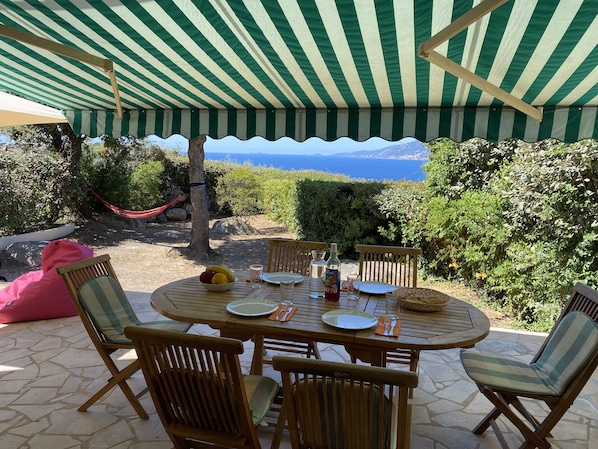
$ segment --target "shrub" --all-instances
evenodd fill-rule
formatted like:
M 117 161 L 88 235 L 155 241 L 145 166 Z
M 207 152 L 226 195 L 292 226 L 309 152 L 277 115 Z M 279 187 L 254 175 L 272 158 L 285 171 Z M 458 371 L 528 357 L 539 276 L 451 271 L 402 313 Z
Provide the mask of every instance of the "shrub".
M 337 242 L 339 255 L 346 258 L 355 257 L 355 252 L 354 248 L 356 243 L 388 243 L 388 239 L 378 235 L 377 229 L 385 223 L 385 217 L 378 211 L 374 197 L 380 193 L 383 187 L 383 183 L 365 182 L 350 182 L 314 181 L 305 179 L 297 182 L 297 216 L 301 234 L 308 240 L 332 242 Z
M 157 161 L 148 161 L 138 165 L 132 172 L 130 183 L 130 202 L 133 210 L 143 210 L 152 208 L 158 206 L 162 203 L 163 197 L 161 193 L 161 176 L 164 170 L 163 165 Z
M 262 197 L 259 180 L 248 167 L 240 167 L 232 170 L 221 177 L 218 182 L 216 189 L 220 203 L 228 203 L 235 215 L 242 216 L 247 216 L 262 213 Z
M 425 192 L 423 183 L 401 181 L 401 182 L 387 184 L 379 194 L 375 195 L 374 200 L 377 208 L 387 221 L 380 225 L 377 230 L 380 235 L 386 238 L 395 245 L 402 246 L 418 246 L 422 238 L 420 223 L 423 218 L 422 215 L 425 209 L 424 200 L 424 196 Z
M 300 235 L 300 228 L 297 216 L 297 181 L 290 179 L 268 179 L 263 182 L 262 188 L 264 212 L 267 217 L 278 223 L 284 224 L 286 228 Z
M 44 226 L 53 224 L 58 220 L 73 213 L 76 209 L 80 199 L 78 186 L 80 182 L 71 175 L 69 163 L 60 156 L 44 151 L 25 151 L 12 153 L 0 153 L 0 193 L 2 200 L 0 204 L 0 234 L 5 235 L 27 232 Z

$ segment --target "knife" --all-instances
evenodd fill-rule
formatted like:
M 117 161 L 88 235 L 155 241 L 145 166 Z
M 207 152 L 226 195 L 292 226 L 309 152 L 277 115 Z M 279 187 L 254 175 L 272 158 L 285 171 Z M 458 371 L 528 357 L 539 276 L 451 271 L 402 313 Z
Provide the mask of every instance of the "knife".
M 283 316 L 278 320 L 281 321 L 285 321 L 286 319 L 293 309 L 293 306 L 289 306 L 286 310 Z

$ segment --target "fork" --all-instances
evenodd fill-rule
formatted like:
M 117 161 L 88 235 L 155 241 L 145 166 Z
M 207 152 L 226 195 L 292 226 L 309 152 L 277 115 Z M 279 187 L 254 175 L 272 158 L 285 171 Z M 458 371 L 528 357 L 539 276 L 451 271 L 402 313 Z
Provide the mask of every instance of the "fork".
M 280 320 L 284 315 L 286 312 L 286 310 L 284 306 L 281 306 L 281 307 L 277 314 L 275 318 L 276 321 L 280 321 Z
M 390 331 L 390 320 L 387 318 L 385 318 L 384 323 L 384 329 L 383 334 L 384 336 L 388 336 Z
M 284 314 L 280 317 L 277 319 L 280 321 L 284 321 L 290 313 L 292 311 L 293 307 L 294 306 L 288 306 L 284 312 Z
M 385 333 L 385 335 L 390 336 L 392 336 L 394 331 L 395 326 L 396 326 L 397 321 L 398 320 L 394 319 L 390 322 L 389 326 L 388 333 Z

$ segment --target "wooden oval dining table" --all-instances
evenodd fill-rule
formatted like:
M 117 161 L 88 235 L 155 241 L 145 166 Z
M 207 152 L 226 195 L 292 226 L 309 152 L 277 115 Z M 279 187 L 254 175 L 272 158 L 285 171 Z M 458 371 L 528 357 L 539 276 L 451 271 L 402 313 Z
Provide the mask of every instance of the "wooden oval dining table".
M 470 347 L 487 336 L 489 332 L 489 320 L 483 312 L 471 304 L 453 297 L 444 310 L 435 312 L 424 312 L 402 309 L 400 313 L 400 331 L 398 337 L 377 336 L 375 326 L 365 329 L 351 329 L 341 328 L 325 323 L 322 318 L 323 314 L 339 309 L 365 312 L 376 317 L 383 316 L 385 311 L 384 295 L 363 293 L 358 300 L 348 300 L 344 291 L 338 302 L 328 302 L 323 299 L 309 299 L 308 294 L 308 278 L 296 284 L 293 301 L 297 309 L 289 321 L 281 322 L 268 319 L 268 315 L 256 316 L 241 316 L 227 311 L 227 304 L 237 300 L 264 299 L 278 302 L 280 298 L 279 285 L 264 283 L 262 288 L 253 289 L 249 282 L 238 281 L 228 292 L 207 291 L 201 284 L 197 276 L 172 282 L 156 289 L 151 295 L 151 306 L 166 317 L 176 320 L 207 325 L 220 331 L 221 336 L 238 338 L 242 340 L 254 339 L 255 347 L 261 347 L 264 336 L 281 339 L 296 338 L 346 346 L 357 352 L 366 354 L 373 365 L 383 366 L 383 352 L 395 349 L 436 350 L 464 347 Z M 254 350 L 251 373 L 260 375 L 263 370 L 263 356 Z

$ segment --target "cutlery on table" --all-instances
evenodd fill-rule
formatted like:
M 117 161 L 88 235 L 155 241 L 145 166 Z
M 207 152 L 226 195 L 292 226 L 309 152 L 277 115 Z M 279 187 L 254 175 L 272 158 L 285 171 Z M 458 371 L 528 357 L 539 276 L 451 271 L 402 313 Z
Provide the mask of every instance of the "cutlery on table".
M 285 321 L 288 316 L 292 311 L 293 310 L 293 306 L 290 306 L 285 309 L 287 310 L 284 310 L 284 313 L 281 318 L 277 319 L 280 321 Z
M 285 314 L 286 310 L 282 305 L 281 307 L 277 313 L 275 317 L 276 322 L 277 321 L 280 321 L 283 315 Z
M 387 334 L 385 335 L 392 336 L 394 335 L 394 330 L 398 320 L 394 319 L 390 322 L 389 327 L 389 329 Z
M 388 318 L 384 318 L 384 326 L 383 335 L 386 336 L 388 335 L 389 330 L 390 326 L 390 322 Z

